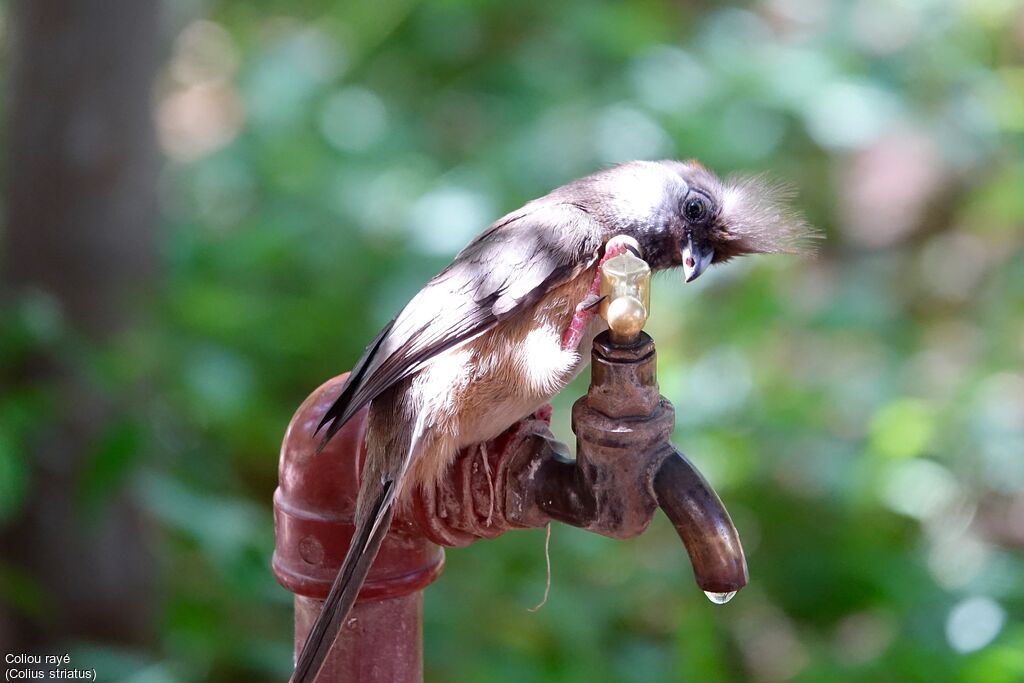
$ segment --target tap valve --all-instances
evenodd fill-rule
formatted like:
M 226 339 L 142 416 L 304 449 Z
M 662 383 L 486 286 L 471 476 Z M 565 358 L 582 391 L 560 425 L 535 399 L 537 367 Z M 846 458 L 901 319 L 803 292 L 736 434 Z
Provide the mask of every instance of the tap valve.
M 609 334 L 615 344 L 628 345 L 636 341 L 649 316 L 651 270 L 648 264 L 628 249 L 622 253 L 607 260 L 602 266 L 602 274 L 599 292 L 602 298 L 599 312 L 609 326 Z
M 573 406 L 572 426 L 577 438 L 577 458 L 570 458 L 564 445 L 552 438 L 545 416 L 527 418 L 490 443 L 471 448 L 454 463 L 451 473 L 435 488 L 415 492 L 412 510 L 417 524 L 430 539 L 442 545 L 460 546 L 481 538 L 492 538 L 512 528 L 542 527 L 553 519 L 613 538 L 628 538 L 644 532 L 659 506 L 672 523 L 689 554 L 696 581 L 713 602 L 723 603 L 748 582 L 747 566 L 738 535 L 721 500 L 695 467 L 669 441 L 674 428 L 674 408 L 658 391 L 655 344 L 643 330 L 649 314 L 650 266 L 639 256 L 635 241 L 629 250 L 603 261 L 599 291 L 602 296 L 600 313 L 610 327 L 593 342 L 590 388 Z

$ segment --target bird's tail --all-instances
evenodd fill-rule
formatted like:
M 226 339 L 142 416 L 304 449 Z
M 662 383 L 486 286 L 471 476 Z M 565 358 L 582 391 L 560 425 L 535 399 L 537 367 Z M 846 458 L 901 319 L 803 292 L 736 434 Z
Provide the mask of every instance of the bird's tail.
M 387 482 L 383 487 L 368 516 L 357 525 L 350 547 L 317 619 L 309 633 L 297 661 L 289 683 L 313 683 L 343 623 L 353 606 L 390 525 L 394 510 L 394 482 Z
M 313 683 L 354 603 L 391 524 L 396 500 L 404 474 L 422 435 L 422 422 L 417 420 L 413 430 L 402 418 L 402 399 L 406 386 L 399 385 L 382 394 L 371 406 L 367 439 L 367 451 L 356 509 L 354 534 L 346 555 L 322 608 L 301 650 L 289 683 Z

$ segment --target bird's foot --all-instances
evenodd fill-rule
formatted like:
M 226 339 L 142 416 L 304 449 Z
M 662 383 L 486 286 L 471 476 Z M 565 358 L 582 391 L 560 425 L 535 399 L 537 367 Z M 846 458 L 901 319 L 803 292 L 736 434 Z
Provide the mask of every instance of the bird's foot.
M 595 292 L 588 292 L 583 301 L 576 306 L 573 318 L 563 334 L 561 345 L 562 350 L 577 350 L 586 330 L 592 319 L 595 310 L 602 298 Z

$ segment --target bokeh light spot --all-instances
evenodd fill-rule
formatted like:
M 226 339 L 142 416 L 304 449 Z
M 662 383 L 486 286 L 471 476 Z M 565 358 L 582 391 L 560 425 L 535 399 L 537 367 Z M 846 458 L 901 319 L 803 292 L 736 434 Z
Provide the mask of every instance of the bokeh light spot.
M 872 449 L 878 454 L 891 458 L 907 458 L 919 455 L 927 448 L 935 433 L 935 419 L 927 404 L 921 401 L 910 399 L 896 401 L 885 406 L 877 413 L 872 421 L 870 441 Z
M 967 653 L 982 649 L 994 640 L 1002 629 L 1006 618 L 1006 613 L 998 603 L 987 597 L 972 597 L 959 602 L 951 611 L 946 622 L 946 635 L 949 645 L 958 652 Z

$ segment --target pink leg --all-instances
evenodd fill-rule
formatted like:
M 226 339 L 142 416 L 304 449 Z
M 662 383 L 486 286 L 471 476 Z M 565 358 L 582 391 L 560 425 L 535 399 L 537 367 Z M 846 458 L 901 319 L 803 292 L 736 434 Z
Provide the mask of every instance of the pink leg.
M 601 268 L 605 261 L 626 251 L 627 247 L 624 243 L 616 242 L 608 246 L 604 255 L 599 262 L 585 301 L 577 306 L 573 318 L 563 334 L 561 345 L 562 350 L 572 349 L 577 350 L 585 332 L 595 313 L 593 309 L 584 307 L 599 294 L 601 278 Z

